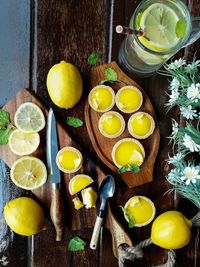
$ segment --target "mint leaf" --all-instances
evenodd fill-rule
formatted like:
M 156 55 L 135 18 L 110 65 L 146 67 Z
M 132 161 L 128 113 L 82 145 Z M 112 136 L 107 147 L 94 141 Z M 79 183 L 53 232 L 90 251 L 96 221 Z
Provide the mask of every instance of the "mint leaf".
M 141 28 L 140 25 L 142 14 L 143 13 L 139 12 L 136 17 L 135 22 L 135 26 L 136 30 L 139 30 Z
M 121 174 L 124 173 L 128 171 L 130 171 L 134 173 L 138 173 L 140 171 L 140 167 L 138 165 L 134 164 L 127 164 L 123 166 L 119 169 L 119 173 Z
M 185 19 L 181 18 L 181 20 L 180 18 L 176 25 L 176 34 L 177 38 L 183 38 L 186 34 L 187 24 Z
M 82 240 L 82 239 L 77 236 L 73 238 L 69 241 L 68 246 L 68 250 L 71 251 L 80 251 L 84 250 L 85 246 L 86 246 L 86 242 Z
M 7 144 L 9 137 L 12 131 L 12 128 L 8 127 L 9 128 L 3 127 L 5 128 L 0 128 L 0 145 L 2 145 Z
M 132 214 L 131 215 L 128 211 L 128 209 L 127 209 L 122 206 L 119 207 L 122 209 L 125 219 L 128 221 L 128 226 L 129 228 L 133 228 L 134 227 L 136 223 L 135 219 Z
M 91 65 L 95 65 L 100 59 L 100 56 L 97 54 L 99 53 L 93 52 L 89 55 L 88 59 L 88 63 Z
M 9 124 L 10 122 L 10 118 L 9 113 L 2 109 L 0 109 L 0 127 L 3 127 Z
M 105 72 L 106 80 L 110 82 L 114 82 L 117 81 L 117 75 L 116 71 L 112 68 L 106 68 Z
M 81 119 L 71 116 L 68 116 L 67 119 L 67 121 L 66 121 L 69 126 L 76 128 L 83 126 L 83 122 L 84 123 Z

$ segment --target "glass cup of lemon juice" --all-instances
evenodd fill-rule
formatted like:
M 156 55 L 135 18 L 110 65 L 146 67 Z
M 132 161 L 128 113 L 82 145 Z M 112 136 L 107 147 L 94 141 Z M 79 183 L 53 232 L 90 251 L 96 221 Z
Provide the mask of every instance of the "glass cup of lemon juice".
M 141 77 L 150 76 L 156 72 L 163 64 L 166 61 L 182 48 L 188 46 L 200 37 L 200 17 L 192 18 L 186 5 L 181 0 L 143 0 L 136 9 L 130 21 L 130 29 L 141 34 L 127 34 L 127 35 L 122 44 L 119 51 L 119 63 L 124 69 Z

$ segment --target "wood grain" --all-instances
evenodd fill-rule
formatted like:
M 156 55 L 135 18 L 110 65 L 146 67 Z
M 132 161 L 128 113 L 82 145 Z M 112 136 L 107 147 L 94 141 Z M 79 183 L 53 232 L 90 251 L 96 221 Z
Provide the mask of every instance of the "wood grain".
M 118 78 L 121 82 L 119 82 L 109 85 L 114 89 L 115 93 L 124 85 L 131 85 L 136 87 L 142 92 L 143 98 L 143 104 L 138 111 L 143 111 L 149 113 L 154 119 L 156 123 L 156 127 L 152 135 L 148 138 L 143 140 L 139 140 L 144 147 L 146 156 L 139 173 L 133 173 L 127 172 L 121 175 L 121 177 L 126 183 L 130 188 L 136 186 L 144 184 L 153 181 L 153 170 L 155 162 L 159 147 L 160 139 L 159 129 L 154 109 L 147 95 L 143 89 L 123 72 L 114 61 L 112 63 L 101 65 L 97 67 L 92 69 L 91 80 L 91 89 L 97 85 L 99 85 L 101 81 L 105 79 L 105 69 L 109 67 L 113 68 L 117 72 Z M 128 131 L 127 126 L 127 122 L 131 115 L 122 113 L 115 106 L 112 110 L 120 112 L 125 119 L 126 124 L 126 128 L 123 134 L 117 138 L 109 139 L 103 136 L 100 132 L 98 128 L 98 123 L 102 113 L 97 112 L 92 109 L 89 105 L 88 101 L 86 101 L 85 110 L 85 116 L 86 124 L 91 141 L 95 150 L 102 161 L 113 171 L 118 175 L 118 169 L 113 162 L 112 157 L 112 150 L 114 145 L 120 140 L 124 138 L 131 137 Z

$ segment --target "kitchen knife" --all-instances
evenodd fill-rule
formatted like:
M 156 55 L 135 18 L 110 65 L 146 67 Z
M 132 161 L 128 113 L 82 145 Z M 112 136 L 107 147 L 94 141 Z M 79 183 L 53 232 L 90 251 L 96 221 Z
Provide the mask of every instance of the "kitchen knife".
M 58 150 L 57 128 L 56 123 L 56 119 L 53 111 L 51 107 L 48 114 L 47 131 L 46 139 L 47 159 L 47 164 L 49 172 L 48 181 L 51 183 L 52 187 L 52 197 L 50 211 L 50 215 L 56 231 L 56 241 L 61 241 L 63 232 L 63 205 L 61 197 L 61 178 L 60 171 L 57 166 L 56 163 L 56 157 Z

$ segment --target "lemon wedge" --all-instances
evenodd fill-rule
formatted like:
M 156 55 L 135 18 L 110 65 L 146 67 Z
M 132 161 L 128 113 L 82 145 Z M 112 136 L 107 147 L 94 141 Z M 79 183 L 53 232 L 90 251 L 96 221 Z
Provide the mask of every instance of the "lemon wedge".
M 98 124 L 99 129 L 102 135 L 109 138 L 115 138 L 121 135 L 123 132 L 125 128 L 125 123 L 124 119 L 120 113 L 114 111 L 110 111 L 105 113 L 101 116 L 101 117 Z
M 14 154 L 22 156 L 24 155 L 28 155 L 34 152 L 38 147 L 40 143 L 40 137 L 38 133 L 25 133 L 17 129 L 13 131 L 9 137 L 9 143 L 8 141 L 9 147 Z
M 27 133 L 38 132 L 44 128 L 45 126 L 45 118 L 43 113 L 41 109 L 35 104 L 30 102 L 26 102 L 26 103 L 21 104 L 18 108 L 15 114 L 14 120 L 15 124 L 16 127 L 20 130 Z
M 83 159 L 81 152 L 77 149 L 73 147 L 64 147 L 57 153 L 56 160 L 57 165 L 60 170 L 66 173 L 73 173 L 77 171 L 82 167 Z
M 41 186 L 46 182 L 47 178 L 47 170 L 45 164 L 39 159 L 35 157 L 29 156 L 24 156 L 15 161 L 11 168 L 10 175 L 12 181 L 19 187 L 24 189 L 31 190 L 35 189 Z
M 115 94 L 112 88 L 108 86 L 103 85 L 99 85 L 95 87 L 90 91 L 88 98 L 89 105 L 96 111 L 99 112 L 105 112 L 111 110 L 115 103 Z
M 89 176 L 84 174 L 79 174 L 75 176 L 70 180 L 69 185 L 69 191 L 71 195 L 73 195 L 79 192 L 86 187 L 92 183 L 93 183 L 93 179 Z
M 127 211 L 128 214 L 134 218 L 135 222 L 135 227 L 139 227 L 144 226 L 148 224 L 154 219 L 156 211 L 154 204 L 149 198 L 142 196 L 134 196 L 127 201 L 124 207 Z M 128 222 L 129 219 L 126 215 L 125 218 Z
M 120 140 L 114 145 L 114 146 L 112 150 L 112 158 L 115 165 L 119 168 L 120 168 L 128 164 L 134 164 L 140 166 L 144 161 L 145 155 L 145 151 L 143 145 L 138 141 L 133 138 L 125 138 Z
M 141 106 L 143 102 L 143 97 L 141 91 L 137 88 L 133 86 L 124 86 L 117 92 L 116 97 L 116 104 L 119 110 L 120 110 L 125 113 L 131 113 L 137 111 Z
M 145 112 L 137 112 L 131 116 L 128 122 L 128 130 L 130 134 L 134 137 L 138 139 L 144 139 L 150 136 L 153 132 L 155 128 L 155 123 L 153 117 L 149 114 Z

